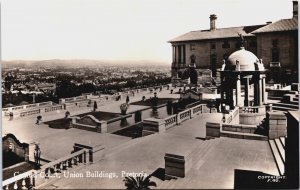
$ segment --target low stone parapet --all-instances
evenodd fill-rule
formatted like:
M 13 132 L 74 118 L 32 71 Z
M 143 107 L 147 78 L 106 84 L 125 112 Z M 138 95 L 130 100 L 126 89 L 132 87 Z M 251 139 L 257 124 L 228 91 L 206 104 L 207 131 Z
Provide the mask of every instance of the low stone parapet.
M 217 123 L 207 122 L 206 125 L 206 137 L 220 137 L 221 123 Z
M 166 153 L 164 157 L 165 163 L 165 179 L 171 179 L 175 177 L 185 177 L 186 173 L 186 165 L 185 156 L 173 154 Z
M 254 134 L 257 129 L 257 126 L 255 125 L 250 125 L 234 124 L 222 124 L 222 130 L 225 131 L 237 132 L 246 133 L 250 133 Z
M 103 120 L 100 120 L 100 121 L 93 116 L 91 115 L 87 115 L 81 118 L 77 117 L 73 117 L 72 122 L 72 127 L 75 128 L 91 131 L 97 132 L 100 133 L 106 133 L 107 131 L 107 122 Z
M 143 131 L 146 130 L 144 131 L 160 132 L 158 133 L 165 132 L 165 121 L 162 119 L 150 118 L 146 118 L 148 119 L 143 120 Z

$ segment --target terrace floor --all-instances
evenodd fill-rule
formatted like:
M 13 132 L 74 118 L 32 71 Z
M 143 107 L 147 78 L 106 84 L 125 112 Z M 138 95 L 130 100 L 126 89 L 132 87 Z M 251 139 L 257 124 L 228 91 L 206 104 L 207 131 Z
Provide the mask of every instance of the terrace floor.
M 164 168 L 164 157 L 165 153 L 192 151 L 202 146 L 206 142 L 196 137 L 205 138 L 205 123 L 208 121 L 221 121 L 222 115 L 218 113 L 206 113 L 196 117 L 171 128 L 164 133 L 151 135 L 142 138 L 132 139 L 131 138 L 107 133 L 104 134 L 81 130 L 72 128 L 68 130 L 50 128 L 44 124 L 36 125 L 36 115 L 22 118 L 16 118 L 11 121 L 9 121 L 7 116 L 2 119 L 2 134 L 8 133 L 12 133 L 22 142 L 30 143 L 30 159 L 33 159 L 33 142 L 39 142 L 42 154 L 41 157 L 47 159 L 54 160 L 69 154 L 73 149 L 74 143 L 80 142 L 84 142 L 93 144 L 98 143 L 105 146 L 105 156 L 102 160 L 95 155 L 94 163 L 77 169 L 75 173 L 97 172 L 114 173 L 119 177 L 113 178 L 94 178 L 90 177 L 80 178 L 64 178 L 58 179 L 53 182 L 45 184 L 40 188 L 51 189 L 55 188 L 62 189 L 90 189 L 94 188 L 101 189 L 123 189 L 124 187 L 122 172 L 143 172 L 150 174 L 159 168 Z M 215 189 L 226 188 L 233 188 L 234 169 L 258 170 L 270 174 L 278 175 L 277 170 L 269 145 L 267 141 L 246 140 L 240 139 L 220 138 L 220 142 L 215 144 L 207 154 L 207 157 L 199 167 L 194 176 L 185 180 L 188 188 L 211 188 Z M 126 101 L 122 100 L 98 108 L 98 111 L 120 113 L 120 104 Z M 43 113 L 43 121 L 49 121 L 65 117 L 65 110 L 59 111 Z M 85 107 L 81 107 L 70 111 L 71 115 L 76 115 L 90 112 L 92 108 Z M 179 98 L 178 94 L 171 94 L 166 89 L 158 93 L 158 97 L 167 98 Z M 146 106 L 131 105 L 128 112 L 143 108 Z M 141 100 L 143 94 L 131 98 L 132 102 Z M 146 97 L 146 99 L 154 95 L 149 93 Z M 199 152 L 194 155 L 196 157 L 203 153 Z M 161 180 L 157 183 L 164 183 Z

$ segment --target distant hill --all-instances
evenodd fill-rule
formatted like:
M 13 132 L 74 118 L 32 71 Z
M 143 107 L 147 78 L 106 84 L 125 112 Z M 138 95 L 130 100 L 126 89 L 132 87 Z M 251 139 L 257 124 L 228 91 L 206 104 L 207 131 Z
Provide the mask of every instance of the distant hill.
M 1 63 L 3 68 L 17 67 L 30 68 L 52 68 L 63 67 L 67 68 L 82 67 L 89 67 L 110 66 L 119 65 L 126 66 L 170 66 L 170 63 L 165 62 L 149 61 L 145 60 L 137 61 L 125 61 L 103 60 L 95 60 L 81 59 L 65 60 L 57 59 L 53 59 L 51 60 L 22 60 L 2 61 Z

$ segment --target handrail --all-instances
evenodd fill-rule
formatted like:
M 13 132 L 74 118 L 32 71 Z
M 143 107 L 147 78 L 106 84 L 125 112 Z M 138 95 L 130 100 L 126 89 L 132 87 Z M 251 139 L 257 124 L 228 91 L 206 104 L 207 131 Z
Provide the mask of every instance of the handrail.
M 53 161 L 46 164 L 41 167 L 41 171 L 42 169 L 46 169 L 53 166 L 54 165 L 58 164 L 62 162 L 77 156 L 84 153 L 84 152 L 88 152 L 87 151 L 86 149 L 81 149 L 83 150 L 80 150 L 69 155 L 67 155 L 63 157 Z
M 32 175 L 33 174 L 35 175 L 36 174 L 36 170 L 32 170 L 34 169 L 30 170 L 21 174 L 15 176 L 11 178 L 7 179 L 2 182 L 2 186 L 5 186 L 13 183 L 22 179 L 27 178 L 27 177 Z

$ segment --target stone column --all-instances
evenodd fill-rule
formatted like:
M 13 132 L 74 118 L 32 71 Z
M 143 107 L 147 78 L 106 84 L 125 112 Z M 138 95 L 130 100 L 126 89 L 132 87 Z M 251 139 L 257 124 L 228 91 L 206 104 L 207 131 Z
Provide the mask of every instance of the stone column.
M 240 103 L 241 97 L 241 87 L 240 76 L 238 73 L 237 77 L 236 86 L 236 106 L 241 106 L 241 101 Z
M 184 45 L 182 45 L 181 48 L 181 61 L 183 65 L 184 63 Z
M 261 84 L 260 86 L 261 82 L 259 76 L 255 82 L 254 87 L 254 105 L 256 106 L 260 106 L 261 104 L 261 95 L 260 90 L 261 86 L 260 88 Z
M 177 63 L 177 46 L 174 46 L 174 60 L 176 66 Z
M 175 60 L 175 46 L 172 46 L 172 61 L 174 64 Z
M 265 81 L 265 76 L 263 76 L 262 79 L 262 100 L 265 105 L 267 103 L 267 99 L 265 87 L 266 86 Z
M 258 89 L 258 100 L 259 106 L 262 106 L 263 104 L 263 92 L 262 83 L 262 79 L 261 74 L 259 78 Z
M 245 106 L 249 106 L 249 78 L 246 78 L 245 91 L 244 107 Z

